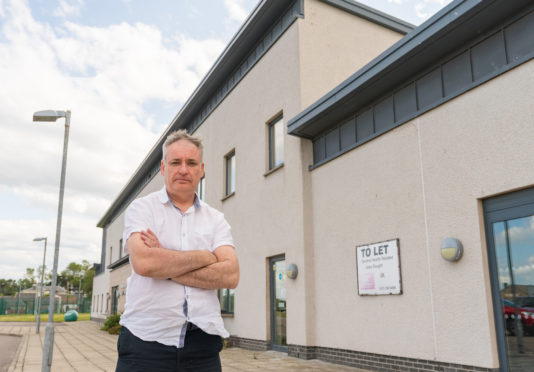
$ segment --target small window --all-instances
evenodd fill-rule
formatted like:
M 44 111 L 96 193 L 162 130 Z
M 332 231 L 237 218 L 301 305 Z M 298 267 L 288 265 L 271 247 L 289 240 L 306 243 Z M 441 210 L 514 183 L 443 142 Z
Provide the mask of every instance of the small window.
M 233 314 L 234 312 L 234 297 L 235 291 L 232 289 L 219 289 L 218 292 L 219 302 L 220 300 L 221 312 L 223 314 Z
M 199 182 L 196 192 L 200 200 L 204 200 L 205 190 L 205 177 L 202 177 Z
M 119 242 L 119 259 L 122 258 L 123 250 L 123 239 L 121 238 Z
M 226 179 L 225 196 L 230 195 L 235 192 L 236 176 L 236 167 L 235 154 L 235 150 L 234 150 L 225 156 L 226 172 Z
M 269 123 L 268 122 L 269 128 L 269 171 L 283 164 L 284 162 L 284 131 L 283 116 L 278 116 L 278 117 Z
M 109 264 L 112 264 L 113 261 L 112 260 L 113 247 L 111 245 L 110 250 L 110 257 Z

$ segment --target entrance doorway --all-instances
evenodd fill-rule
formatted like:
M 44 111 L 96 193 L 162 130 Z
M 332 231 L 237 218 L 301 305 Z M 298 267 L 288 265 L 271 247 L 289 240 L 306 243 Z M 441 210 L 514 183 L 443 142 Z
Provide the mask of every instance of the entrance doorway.
M 285 256 L 272 257 L 269 261 L 270 273 L 270 310 L 271 338 L 271 348 L 275 350 L 287 352 L 286 329 L 286 267 Z
M 534 188 L 489 199 L 484 201 L 485 223 L 489 257 L 496 328 L 498 340 L 500 362 L 502 371 L 521 372 L 532 371 L 534 364 Z

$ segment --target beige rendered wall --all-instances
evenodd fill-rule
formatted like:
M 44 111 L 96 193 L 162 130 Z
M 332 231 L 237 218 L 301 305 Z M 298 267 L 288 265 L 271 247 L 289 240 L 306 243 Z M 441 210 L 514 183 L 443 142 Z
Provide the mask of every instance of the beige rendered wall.
M 195 133 L 204 140 L 205 184 L 205 200 L 212 206 L 223 212 L 231 225 L 240 263 L 241 277 L 235 296 L 235 317 L 223 319 L 231 335 L 262 340 L 269 340 L 268 321 L 268 307 L 267 257 L 283 254 L 291 257 L 295 250 L 302 246 L 302 207 L 300 170 L 303 166 L 300 157 L 300 139 L 285 136 L 284 150 L 285 166 L 264 177 L 267 167 L 267 122 L 281 112 L 284 116 L 284 123 L 299 112 L 298 52 L 297 48 L 298 34 L 295 22 L 281 37 L 224 100 Z M 236 194 L 223 201 L 225 180 L 224 156 L 234 148 L 236 155 Z M 304 311 L 303 305 L 289 301 L 288 306 L 300 312 Z
M 304 20 L 299 21 L 299 49 L 301 84 L 301 102 L 303 109 L 309 106 L 377 56 L 404 36 L 404 35 L 341 10 L 318 0 L 304 0 Z
M 534 185 L 534 149 L 531 142 L 534 137 L 534 112 L 531 102 L 534 95 L 534 62 L 529 62 L 383 135 L 312 171 L 312 178 L 317 299 L 317 345 L 494 368 L 498 365 L 481 202 L 483 198 Z M 382 241 L 399 237 L 403 294 L 396 296 L 357 296 L 355 246 Z M 460 239 L 464 247 L 464 256 L 458 263 L 451 263 L 441 259 L 439 249 L 442 239 L 451 236 Z
M 118 302 L 117 310 L 118 314 L 122 314 L 124 311 L 124 306 L 126 297 L 125 294 L 127 280 L 130 276 L 131 272 L 130 264 L 126 264 L 110 272 L 109 285 L 109 293 L 112 294 L 111 287 L 118 286 L 119 295 Z
M 374 24 L 315 0 L 306 0 L 305 5 L 305 17 L 294 23 L 201 126 L 196 133 L 204 139 L 206 171 L 206 201 L 223 212 L 231 225 L 241 265 L 241 280 L 235 296 L 235 318 L 225 318 L 225 324 L 232 335 L 262 340 L 270 340 L 269 319 L 269 295 L 267 258 L 285 253 L 287 263 L 296 263 L 299 268 L 298 280 L 287 280 L 287 340 L 288 344 L 315 345 L 314 259 L 312 247 L 312 226 L 310 175 L 306 167 L 312 162 L 311 142 L 290 136 L 285 136 L 284 153 L 284 167 L 266 176 L 268 141 L 266 123 L 280 112 L 284 114 L 284 124 L 306 107 L 402 36 Z M 235 148 L 237 173 L 235 195 L 223 201 L 224 191 L 224 156 Z M 345 45 L 355 45 L 365 41 L 366 48 L 347 49 Z M 375 38 L 371 46 L 366 38 L 371 35 Z
M 241 280 L 235 294 L 235 318 L 225 318 L 225 324 L 231 335 L 269 341 L 269 296 L 267 258 L 285 253 L 287 263 L 294 262 L 299 266 L 299 278 L 287 281 L 287 340 L 289 344 L 315 345 L 315 303 L 313 233 L 313 219 L 311 197 L 311 174 L 307 168 L 312 161 L 312 149 L 310 141 L 286 135 L 284 146 L 285 165 L 267 176 L 267 122 L 281 112 L 284 116 L 284 123 L 378 54 L 402 36 L 315 0 L 305 0 L 305 18 L 297 20 L 270 49 L 198 129 L 195 134 L 203 138 L 205 148 L 206 180 L 205 201 L 224 213 L 231 226 L 241 266 Z M 235 195 L 223 201 L 224 191 L 224 156 L 234 148 L 236 153 L 237 174 Z M 122 234 L 124 219 L 123 212 L 108 227 L 107 245 L 108 253 L 106 265 L 109 264 L 109 245 L 117 246 Z M 141 194 L 157 190 L 162 184 L 161 176 L 156 176 Z M 376 40 L 364 48 L 347 49 L 345 45 L 369 44 L 365 37 L 371 33 Z

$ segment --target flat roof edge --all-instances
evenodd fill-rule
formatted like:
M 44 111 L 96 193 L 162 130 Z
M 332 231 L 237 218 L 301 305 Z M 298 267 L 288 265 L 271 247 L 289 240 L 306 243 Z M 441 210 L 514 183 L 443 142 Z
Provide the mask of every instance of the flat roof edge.
M 368 83 L 394 65 L 414 52 L 422 48 L 438 34 L 467 13 L 473 10 L 483 2 L 482 0 L 458 0 L 451 3 L 386 50 L 314 103 L 289 120 L 287 126 L 289 134 L 310 139 L 310 135 L 305 135 L 303 129 L 314 120 L 332 109 L 337 103 Z
M 351 0 L 319 0 L 337 8 L 341 9 L 365 19 L 400 33 L 405 34 L 413 30 L 416 26 L 405 21 L 362 4 Z

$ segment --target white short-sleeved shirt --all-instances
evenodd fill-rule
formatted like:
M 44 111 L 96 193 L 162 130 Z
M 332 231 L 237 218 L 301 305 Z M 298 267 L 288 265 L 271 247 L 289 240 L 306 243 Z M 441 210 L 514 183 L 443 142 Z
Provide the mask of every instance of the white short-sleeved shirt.
M 223 325 L 217 291 L 184 286 L 166 279 L 155 279 L 138 275 L 132 267 L 132 272 L 127 282 L 125 311 L 121 316 L 120 324 L 126 327 L 136 336 L 146 341 L 156 341 L 163 344 L 183 347 L 187 322 L 193 323 L 207 333 L 226 337 L 230 336 Z M 212 252 L 218 247 L 227 245 L 234 246 L 229 224 L 224 220 L 224 215 L 196 197 L 193 205 L 184 214 L 171 202 L 164 186 L 160 191 L 155 192 L 132 202 L 126 211 L 123 239 L 125 243 L 132 233 L 150 229 L 155 233 L 162 247 L 177 250 L 208 250 Z M 129 251 L 126 243 L 125 252 Z

